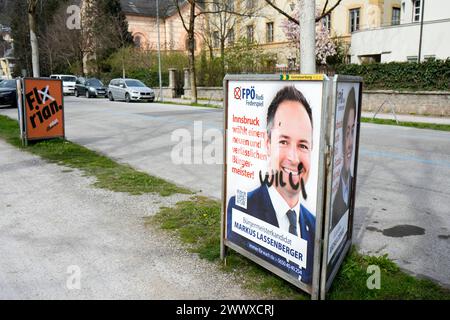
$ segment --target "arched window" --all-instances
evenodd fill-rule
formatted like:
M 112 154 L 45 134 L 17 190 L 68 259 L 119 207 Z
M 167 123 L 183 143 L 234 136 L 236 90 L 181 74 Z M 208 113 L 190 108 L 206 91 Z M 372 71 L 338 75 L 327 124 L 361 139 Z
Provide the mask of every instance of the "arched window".
M 189 50 L 189 38 L 187 37 L 185 42 L 185 46 L 186 50 Z M 197 47 L 196 39 L 194 37 L 194 51 L 196 51 Z
M 135 35 L 133 39 L 134 40 L 134 44 L 136 48 L 142 48 L 142 37 L 139 35 Z

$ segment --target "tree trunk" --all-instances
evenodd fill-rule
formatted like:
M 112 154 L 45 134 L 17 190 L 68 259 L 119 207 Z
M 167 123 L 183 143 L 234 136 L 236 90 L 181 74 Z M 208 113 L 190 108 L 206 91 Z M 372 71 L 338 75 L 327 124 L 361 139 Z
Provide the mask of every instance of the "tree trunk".
M 30 30 L 30 39 L 32 55 L 32 59 L 33 77 L 40 77 L 39 55 L 39 50 L 38 41 L 36 33 L 36 22 L 35 11 L 33 10 L 33 11 L 28 13 L 28 17 Z
M 50 69 L 50 73 L 53 74 L 53 62 L 52 53 L 50 49 L 49 51 L 49 59 Z
M 124 60 L 125 60 L 123 51 L 124 49 L 125 48 L 120 49 L 122 50 L 122 65 L 123 79 L 127 78 L 126 77 L 125 65 Z
M 191 92 L 191 103 L 197 103 L 197 88 L 196 81 L 195 58 L 195 35 L 194 31 L 195 15 L 195 1 L 190 1 L 190 6 L 191 4 L 190 10 L 189 29 L 188 33 L 189 51 L 189 68 L 190 72 Z
M 193 39 L 192 42 L 192 46 L 190 42 L 189 46 L 190 48 L 189 57 L 189 70 L 190 74 L 191 94 L 191 102 L 193 103 L 197 103 L 197 87 L 196 80 L 195 59 L 195 53 Z M 191 40 L 188 41 L 191 42 Z
M 225 74 L 225 39 L 221 39 L 220 47 L 221 57 L 221 66 L 222 76 L 226 75 Z

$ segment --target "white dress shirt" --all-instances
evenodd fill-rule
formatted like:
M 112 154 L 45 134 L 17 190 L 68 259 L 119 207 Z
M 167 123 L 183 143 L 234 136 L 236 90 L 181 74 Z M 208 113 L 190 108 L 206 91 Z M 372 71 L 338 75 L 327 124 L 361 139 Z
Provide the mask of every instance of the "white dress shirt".
M 288 210 L 293 210 L 296 214 L 297 232 L 299 237 L 301 237 L 301 229 L 299 224 L 300 204 L 299 200 L 294 207 L 290 207 L 287 203 L 279 193 L 274 186 L 270 186 L 268 190 L 271 202 L 275 210 L 279 228 L 287 232 L 289 232 L 290 223 L 287 214 Z
M 342 193 L 343 199 L 346 205 L 348 206 L 349 196 L 349 190 L 350 178 L 350 174 L 349 177 L 346 181 L 343 177 L 343 175 L 341 175 L 341 179 L 343 187 L 342 189 Z

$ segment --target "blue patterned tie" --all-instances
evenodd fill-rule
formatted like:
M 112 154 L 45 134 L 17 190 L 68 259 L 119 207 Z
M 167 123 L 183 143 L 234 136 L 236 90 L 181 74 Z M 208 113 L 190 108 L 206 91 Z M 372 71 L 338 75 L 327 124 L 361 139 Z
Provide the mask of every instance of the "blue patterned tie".
M 294 234 L 292 235 L 298 236 L 297 229 L 297 225 L 296 212 L 292 210 L 288 210 L 287 212 L 287 216 L 290 224 L 289 229 L 289 233 Z

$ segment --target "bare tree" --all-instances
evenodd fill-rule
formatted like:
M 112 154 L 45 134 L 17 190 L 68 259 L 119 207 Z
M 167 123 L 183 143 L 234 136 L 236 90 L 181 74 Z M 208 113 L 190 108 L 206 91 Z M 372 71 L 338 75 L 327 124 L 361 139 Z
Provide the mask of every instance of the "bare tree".
M 179 15 L 183 26 L 187 33 L 188 37 L 189 67 L 190 78 L 192 94 L 191 97 L 191 101 L 195 103 L 197 102 L 196 69 L 195 71 L 195 24 L 196 18 L 202 15 L 220 15 L 218 21 L 222 21 L 216 26 L 219 31 L 219 37 L 221 50 L 222 66 L 224 69 L 224 59 L 225 43 L 231 30 L 230 25 L 234 25 L 236 22 L 233 16 L 244 16 L 248 17 L 255 16 L 255 9 L 250 10 L 247 12 L 239 12 L 230 6 L 236 1 L 219 0 L 213 1 L 211 8 L 211 3 L 203 0 L 188 0 L 182 1 L 178 0 L 172 0 L 177 9 Z M 212 42 L 211 31 L 214 31 L 206 24 L 206 31 L 210 33 L 209 40 L 207 43 L 210 47 L 210 52 L 212 52 Z M 183 17 L 181 5 L 182 7 L 184 5 L 189 6 L 189 17 Z M 201 9 L 200 4 L 205 7 Z
M 245 8 L 241 8 L 240 10 L 236 10 L 235 5 L 236 1 L 230 0 L 215 0 L 210 6 L 209 15 L 210 17 L 205 24 L 206 28 L 203 33 L 210 50 L 211 54 L 214 48 L 220 47 L 221 66 L 223 74 L 225 73 L 225 48 L 227 40 L 233 43 L 236 30 L 236 26 L 239 21 L 239 18 L 256 16 L 256 9 L 254 8 L 249 9 Z
M 186 30 L 188 38 L 189 69 L 191 90 L 191 102 L 197 103 L 197 86 L 196 81 L 195 58 L 195 20 L 200 15 L 196 12 L 196 8 L 198 11 L 198 0 L 186 0 L 185 5 L 189 6 L 189 13 L 188 22 L 182 13 L 182 9 L 178 0 L 173 0 L 173 2 L 176 7 L 184 29 Z
M 42 56 L 47 58 L 49 63 L 50 73 L 54 73 L 56 68 L 60 68 L 65 65 L 73 72 L 79 73 L 83 73 L 83 56 L 87 46 L 85 37 L 83 37 L 82 30 L 76 29 L 68 29 L 66 25 L 66 9 L 63 5 L 54 15 L 52 24 L 47 29 L 45 35 L 42 37 L 40 45 L 41 46 Z M 76 65 L 79 70 L 74 70 Z
M 318 22 L 323 18 L 332 12 L 342 1 L 343 0 L 336 0 L 333 5 L 332 4 L 329 8 L 330 1 L 326 0 L 323 7 L 321 11 L 321 14 L 315 18 L 315 21 Z M 273 0 L 265 0 L 266 3 L 273 8 L 278 12 L 294 23 L 299 24 L 299 21 L 290 15 L 288 14 L 275 4 Z
M 113 37 L 109 39 L 112 41 L 112 46 L 115 43 L 119 45 L 121 54 L 122 70 L 122 74 L 123 78 L 126 78 L 125 60 L 125 56 L 126 52 L 125 48 L 127 48 L 129 44 L 128 34 L 123 31 L 121 18 L 117 16 L 113 16 L 109 18 L 111 26 L 115 29 L 114 30 Z
M 125 76 L 125 53 L 123 49 L 133 42 L 131 35 L 128 31 L 128 26 L 124 15 L 120 11 L 120 1 L 113 1 L 113 9 L 111 9 L 111 2 L 109 5 L 107 0 L 85 0 L 85 4 L 82 22 L 82 26 L 83 38 L 87 40 L 84 46 L 84 59 L 86 64 L 89 62 L 95 62 L 95 73 L 100 69 L 99 61 L 110 55 L 114 51 L 121 49 L 122 71 L 123 76 Z
M 32 59 L 33 77 L 40 77 L 39 54 L 39 48 L 37 34 L 37 18 L 36 11 L 39 0 L 28 0 L 28 19 L 30 31 L 30 39 L 32 54 Z

